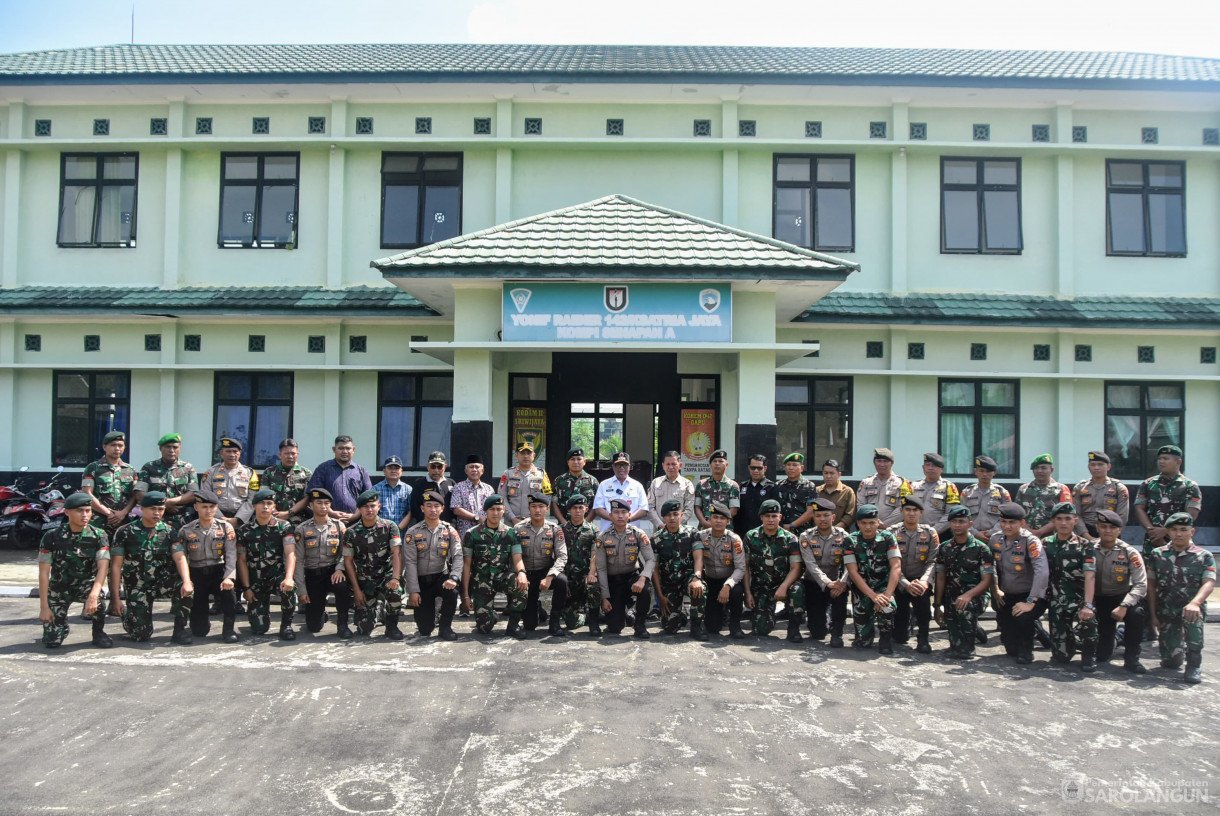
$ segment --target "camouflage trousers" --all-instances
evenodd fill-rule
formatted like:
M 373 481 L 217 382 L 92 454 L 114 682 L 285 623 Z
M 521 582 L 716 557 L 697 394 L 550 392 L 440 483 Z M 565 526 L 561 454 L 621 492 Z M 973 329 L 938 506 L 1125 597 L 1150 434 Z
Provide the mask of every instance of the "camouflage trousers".
M 509 571 L 494 573 L 476 573 L 472 578 L 471 598 L 476 618 L 476 628 L 485 634 L 491 632 L 498 620 L 494 607 L 494 600 L 497 593 L 505 593 L 508 602 L 506 610 L 509 615 L 521 615 L 524 611 L 528 593 L 517 588 L 515 574 Z
M 855 643 L 862 646 L 871 645 L 876 634 L 887 635 L 892 634 L 893 626 L 893 604 L 884 612 L 878 612 L 874 602 L 854 588 L 852 593 L 853 609 L 853 623 L 855 631 Z M 883 584 L 879 587 L 873 587 L 873 592 L 884 592 L 886 588 Z
M 703 591 L 698 598 L 691 597 L 689 588 L 692 576 L 688 575 L 676 580 L 661 578 L 661 594 L 668 602 L 668 611 L 662 618 L 663 630 L 669 633 L 675 633 L 687 623 L 687 617 L 682 608 L 684 598 L 690 598 L 690 620 L 695 621 L 704 620 L 706 613 L 707 587 L 701 578 L 697 582 L 703 587 Z
M 122 621 L 123 629 L 133 641 L 141 642 L 149 640 L 153 631 L 152 610 L 154 600 L 170 600 L 173 617 L 189 618 L 192 598 L 183 599 L 181 595 L 182 581 L 173 564 L 160 566 L 151 573 L 131 574 L 125 571 L 123 582 L 126 592 L 126 600 Z
M 297 592 L 296 588 L 286 593 L 280 591 L 281 576 L 277 575 L 262 575 L 252 572 L 250 576 L 250 589 L 255 597 L 254 601 L 247 603 L 246 610 L 252 634 L 261 635 L 269 631 L 271 623 L 270 610 L 273 599 L 278 603 L 281 617 L 281 628 L 292 624 L 297 606 L 296 596 Z
M 755 605 L 751 613 L 752 634 L 763 636 L 768 635 L 775 628 L 777 619 L 775 594 L 782 581 L 769 581 L 764 575 L 759 575 L 760 580 L 755 585 L 755 576 L 752 576 L 751 594 Z M 805 610 L 805 597 L 803 583 L 798 580 L 788 588 L 785 606 L 793 618 L 803 617 Z
M 47 602 L 53 617 L 52 622 L 48 624 L 43 624 L 43 643 L 59 645 L 66 638 L 70 630 L 67 622 L 70 605 L 75 602 L 86 603 L 93 586 L 93 575 L 86 579 L 51 581 L 49 584 Z M 99 601 L 97 610 L 91 618 L 95 626 L 105 622 L 105 604 Z
M 568 594 L 563 611 L 563 618 L 566 628 L 571 631 L 586 623 L 591 612 L 595 615 L 600 604 L 600 587 L 597 583 L 590 585 L 585 582 L 589 571 L 585 570 L 576 574 L 565 572 L 568 580 Z
M 969 602 L 964 610 L 959 611 L 956 607 L 956 601 L 959 596 L 946 594 L 944 609 L 944 624 L 948 632 L 951 648 L 958 652 L 973 653 L 975 645 L 975 630 L 979 617 L 985 608 L 985 597 L 975 597 Z
M 1048 610 L 1052 651 L 1056 656 L 1070 658 L 1087 646 L 1095 648 L 1098 641 L 1098 630 L 1096 617 L 1087 621 L 1081 621 L 1078 615 L 1084 604 L 1083 594 L 1056 592 L 1050 599 Z
M 1158 609 L 1160 655 L 1163 660 L 1180 659 L 1184 653 L 1200 653 L 1204 645 L 1204 622 L 1206 618 L 1206 604 L 1202 604 L 1200 620 L 1193 622 L 1184 621 L 1181 609 Z
M 355 622 L 362 631 L 371 631 L 379 620 L 384 620 L 387 626 L 397 623 L 404 599 L 403 589 L 401 583 L 398 589 L 392 590 L 386 586 L 391 577 L 387 575 L 378 577 L 359 577 L 359 586 L 365 597 L 365 606 L 355 608 Z

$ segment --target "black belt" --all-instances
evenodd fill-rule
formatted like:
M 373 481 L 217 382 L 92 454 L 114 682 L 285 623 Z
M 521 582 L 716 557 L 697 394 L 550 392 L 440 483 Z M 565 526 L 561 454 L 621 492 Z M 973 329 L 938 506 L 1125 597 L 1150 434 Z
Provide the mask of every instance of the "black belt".
M 309 568 L 305 568 L 304 572 L 307 577 L 314 577 L 331 574 L 337 572 L 332 565 L 327 567 Z

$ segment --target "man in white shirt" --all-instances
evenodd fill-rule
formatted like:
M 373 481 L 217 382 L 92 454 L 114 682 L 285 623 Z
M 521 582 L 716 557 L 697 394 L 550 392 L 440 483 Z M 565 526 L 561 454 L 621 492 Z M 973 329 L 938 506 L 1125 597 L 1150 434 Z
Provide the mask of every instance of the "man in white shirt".
M 610 507 L 609 503 L 613 498 L 630 502 L 631 508 L 628 524 L 647 517 L 649 506 L 645 488 L 640 482 L 630 477 L 631 461 L 629 456 L 624 450 L 613 455 L 612 464 L 614 475 L 600 484 L 594 500 L 593 509 L 595 517 L 599 520 L 599 531 L 605 531 L 611 524 Z

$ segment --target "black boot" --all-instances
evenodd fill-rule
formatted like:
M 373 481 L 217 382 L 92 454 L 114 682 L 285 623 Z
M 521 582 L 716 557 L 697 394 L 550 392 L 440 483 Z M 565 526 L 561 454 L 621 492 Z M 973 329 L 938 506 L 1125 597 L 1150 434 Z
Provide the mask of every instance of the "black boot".
M 524 640 L 528 638 L 521 627 L 521 614 L 508 614 L 507 634 L 511 637 L 517 640 Z
M 558 614 L 552 614 L 549 619 L 548 630 L 549 635 L 555 637 L 562 638 L 566 636 L 567 632 L 563 629 L 562 622 Z
M 646 627 L 647 620 L 647 616 L 637 615 L 636 622 L 634 628 L 634 637 L 638 639 L 645 640 L 650 639 L 651 636 Z
M 104 631 L 104 619 L 100 620 L 95 619 L 93 622 L 92 635 L 92 641 L 93 645 L 99 648 L 111 648 L 113 645 L 113 641 Z
M 1184 682 L 1191 684 L 1197 684 L 1202 682 L 1201 665 L 1201 651 L 1193 651 L 1186 654 L 1186 668 L 1183 677 Z
M 800 631 L 803 615 L 794 613 L 788 618 L 787 637 L 788 641 L 794 643 L 801 643 L 804 639 Z
M 353 637 L 353 633 L 348 624 L 349 613 L 347 611 L 337 612 L 337 631 L 338 637 L 342 640 L 348 640 Z
M 704 627 L 703 620 L 699 617 L 692 615 L 690 626 L 690 636 L 693 640 L 702 641 L 706 641 L 708 637 Z
M 457 641 L 457 636 L 454 632 L 450 624 L 442 623 L 439 628 L 439 638 L 446 641 Z
M 1081 671 L 1085 673 L 1093 673 L 1097 671 L 1096 650 L 1096 644 L 1085 644 L 1082 647 Z
M 737 616 L 731 616 L 728 624 L 730 637 L 734 639 L 744 639 L 746 636 L 741 627 Z
M 844 642 L 841 631 L 832 631 L 830 637 L 829 646 L 832 648 L 844 648 Z
M 171 642 L 181 645 L 191 645 L 193 642 L 193 636 L 188 627 L 186 618 L 176 617 L 174 623 L 174 630 L 171 638 Z
M 988 641 L 988 634 L 983 630 L 981 625 L 976 623 L 974 630 L 974 638 L 978 646 L 979 645 L 987 645 Z
M 296 634 L 291 621 L 287 620 L 283 621 L 279 630 L 279 639 L 286 641 L 294 641 L 296 638 Z
M 1162 668 L 1174 670 L 1181 669 L 1183 665 L 1183 658 L 1180 654 L 1179 656 L 1163 659 L 1162 659 L 1160 664 Z
M 916 652 L 929 655 L 932 651 L 929 641 L 929 629 L 927 625 L 920 625 L 917 631 L 917 643 Z
M 1139 675 L 1146 674 L 1147 670 L 1140 660 L 1140 647 L 1138 643 L 1134 649 L 1129 649 L 1125 652 L 1124 661 L 1124 669 L 1131 673 Z
M 223 617 L 222 642 L 229 644 L 239 643 L 239 638 L 235 631 L 235 615 L 227 615 Z
M 1053 644 L 1049 635 L 1041 621 L 1035 621 L 1035 640 L 1039 647 L 1045 649 L 1049 650 L 1053 648 Z
M 885 656 L 893 656 L 893 640 L 892 633 L 886 632 L 880 634 L 878 644 L 878 654 Z
M 399 619 L 397 615 L 393 615 L 387 614 L 385 618 L 385 637 L 392 641 L 399 641 L 403 640 L 404 636 L 399 627 Z
M 586 618 L 588 627 L 588 631 L 591 636 L 596 638 L 601 637 L 603 633 L 599 620 L 598 614 L 594 611 L 589 613 Z

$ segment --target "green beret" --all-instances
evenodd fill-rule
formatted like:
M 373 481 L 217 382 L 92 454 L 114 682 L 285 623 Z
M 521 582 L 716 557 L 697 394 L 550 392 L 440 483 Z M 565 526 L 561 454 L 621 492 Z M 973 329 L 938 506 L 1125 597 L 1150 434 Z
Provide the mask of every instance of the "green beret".
M 64 506 L 66 510 L 76 509 L 86 507 L 90 507 L 92 503 L 92 497 L 89 493 L 79 492 L 67 497 Z
M 1176 456 L 1183 459 L 1183 451 L 1179 446 L 1173 445 L 1166 445 L 1159 448 L 1157 456 L 1167 454 Z
M 167 499 L 167 495 L 159 491 L 150 491 L 143 495 L 139 503 L 140 507 L 161 507 L 165 506 Z
M 1052 510 L 1051 515 L 1052 518 L 1060 515 L 1076 515 L 1076 510 L 1074 504 L 1071 502 L 1060 502 L 1055 504 Z
M 789 454 L 784 458 L 783 463 L 786 464 L 791 461 L 804 464 L 805 460 L 804 454 L 798 452 L 794 452 Z
M 569 500 L 567 504 L 568 509 L 578 505 L 588 506 L 588 500 L 586 496 L 578 493 Z
M 182 439 L 181 434 L 170 432 L 172 433 L 167 433 L 160 438 L 157 443 L 158 447 L 173 443 L 181 443 Z
M 362 492 L 356 499 L 356 506 L 359 507 L 378 501 L 379 497 L 376 491 L 370 489 Z
M 497 494 L 492 494 L 483 501 L 483 508 L 485 512 L 496 505 L 503 506 L 504 502 L 503 497 Z
M 112 430 L 103 437 L 103 445 L 116 441 L 126 441 L 126 437 L 124 432 L 116 430 Z
M 879 515 L 878 508 L 874 505 L 870 504 L 859 505 L 857 509 L 856 520 L 878 519 Z
M 711 505 L 710 515 L 720 515 L 731 520 L 732 516 L 729 508 L 723 503 L 714 501 Z
M 773 499 L 769 499 L 762 502 L 759 509 L 759 516 L 763 515 L 782 512 L 779 502 Z
M 1195 527 L 1195 521 L 1188 513 L 1182 512 L 1171 515 L 1162 525 L 1166 528 L 1180 526 Z
M 1044 464 L 1053 466 L 1054 463 L 1052 455 L 1048 453 L 1044 453 L 1034 458 L 1030 465 L 1030 469 Z
M 663 503 L 661 507 L 661 516 L 663 517 L 673 512 L 680 512 L 682 508 L 679 501 L 671 499 Z
M 947 519 L 952 520 L 958 518 L 964 518 L 969 519 L 971 516 L 971 511 L 964 505 L 959 504 L 954 506 L 947 512 Z
M 254 504 L 264 501 L 275 500 L 276 496 L 275 492 L 269 488 L 260 488 L 253 496 L 251 500 Z

